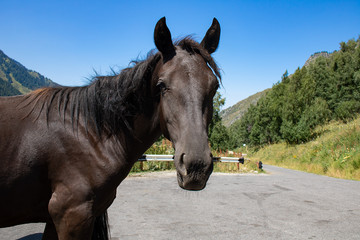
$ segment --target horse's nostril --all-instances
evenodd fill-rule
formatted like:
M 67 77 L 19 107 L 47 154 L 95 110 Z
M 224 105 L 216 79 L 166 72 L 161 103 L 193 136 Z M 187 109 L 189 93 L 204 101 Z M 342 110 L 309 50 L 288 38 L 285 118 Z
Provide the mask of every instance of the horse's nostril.
M 182 153 L 179 160 L 180 165 L 184 165 L 184 161 L 185 153 Z
M 185 153 L 182 153 L 180 156 L 178 163 L 178 167 L 179 167 L 178 169 L 180 173 L 180 175 L 182 175 L 186 176 L 187 174 L 187 169 L 184 161 L 185 155 Z
M 213 169 L 212 161 L 209 158 L 210 154 L 205 154 L 208 156 L 206 157 L 196 154 L 190 154 L 182 153 L 178 155 L 176 165 L 178 182 L 180 187 L 187 190 L 200 190 L 204 188 L 209 177 Z

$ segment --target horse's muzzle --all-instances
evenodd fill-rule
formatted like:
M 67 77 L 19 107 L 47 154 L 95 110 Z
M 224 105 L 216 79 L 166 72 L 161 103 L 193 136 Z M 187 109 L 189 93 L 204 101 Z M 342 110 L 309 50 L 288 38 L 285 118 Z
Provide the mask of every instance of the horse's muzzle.
M 204 189 L 209 178 L 213 170 L 213 164 L 212 160 L 210 156 L 205 159 L 204 158 L 194 157 L 183 154 L 178 158 L 180 159 L 175 159 L 177 171 L 177 175 L 178 183 L 180 187 L 186 190 L 193 190 L 195 191 Z

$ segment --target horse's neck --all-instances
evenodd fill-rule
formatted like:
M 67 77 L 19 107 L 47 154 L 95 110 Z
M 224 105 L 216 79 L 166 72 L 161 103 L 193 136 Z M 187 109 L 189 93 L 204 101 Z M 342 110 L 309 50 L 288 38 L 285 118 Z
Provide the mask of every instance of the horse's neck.
M 144 87 L 139 87 L 139 91 L 145 91 L 137 94 L 143 96 L 147 96 L 145 101 L 140 101 L 139 104 L 145 104 L 147 105 L 138 107 L 143 110 L 139 112 L 137 116 L 131 119 L 129 123 L 128 123 L 131 127 L 131 129 L 122 129 L 125 131 L 120 131 L 121 138 L 120 142 L 125 145 L 125 154 L 128 155 L 140 157 L 161 135 L 159 120 L 159 110 L 158 101 L 152 99 L 151 94 L 149 89 L 143 86 Z M 149 81 L 148 86 L 153 78 L 154 73 L 149 75 L 145 81 Z M 116 130 L 113 134 L 117 134 Z
M 136 152 L 139 156 L 143 154 L 161 135 L 160 125 L 158 119 L 158 117 L 156 111 L 154 111 L 152 116 L 146 116 L 142 115 L 136 118 L 134 122 L 134 129 L 133 136 L 130 141 L 131 141 L 131 151 Z

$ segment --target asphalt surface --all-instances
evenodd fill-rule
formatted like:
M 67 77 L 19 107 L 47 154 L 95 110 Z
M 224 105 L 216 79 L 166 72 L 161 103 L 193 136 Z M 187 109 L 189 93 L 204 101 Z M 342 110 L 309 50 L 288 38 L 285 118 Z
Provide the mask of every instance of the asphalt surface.
M 112 206 L 108 209 L 112 240 L 153 239 L 192 239 L 196 240 L 221 239 L 360 239 L 360 182 L 338 179 L 264 165 L 264 169 L 270 174 L 214 174 L 210 177 L 207 187 L 203 191 L 195 192 L 181 190 L 178 186 L 174 172 L 147 174 L 140 177 L 129 177 L 119 186 L 118 195 Z M 0 229 L 0 240 L 9 240 L 14 239 L 31 240 L 40 239 L 44 224 L 29 224 L 8 228 Z

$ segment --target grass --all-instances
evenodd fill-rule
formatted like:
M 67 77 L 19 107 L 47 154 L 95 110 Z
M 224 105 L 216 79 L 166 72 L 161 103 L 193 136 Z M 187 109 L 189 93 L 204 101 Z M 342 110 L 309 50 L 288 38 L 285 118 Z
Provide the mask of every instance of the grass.
M 325 126 L 315 129 L 318 137 L 310 142 L 298 145 L 289 145 L 285 143 L 281 143 L 267 146 L 252 154 L 251 158 L 258 161 L 260 160 L 266 164 L 270 164 L 288 168 L 295 169 L 328 176 L 346 179 L 356 180 L 360 180 L 360 118 L 359 115 L 356 119 L 347 123 L 339 122 L 332 122 Z
M 235 173 L 264 173 L 264 171 L 263 170 L 259 170 L 255 161 L 249 161 L 245 160 L 244 164 L 233 163 L 225 162 L 218 162 L 214 163 L 214 172 Z M 242 152 L 246 152 L 244 148 L 240 148 L 236 151 L 226 152 L 211 151 L 213 156 L 222 157 L 240 157 L 242 156 Z
M 149 161 L 139 162 L 139 161 L 135 163 L 130 172 L 131 173 L 147 172 L 162 171 L 171 170 L 175 170 L 175 167 L 173 162 L 167 161 Z
M 245 161 L 245 163 L 243 164 L 234 163 L 220 162 L 216 162 L 214 165 L 214 172 L 233 173 L 264 173 L 264 171 L 263 170 L 259 170 L 256 163 L 254 162 Z

